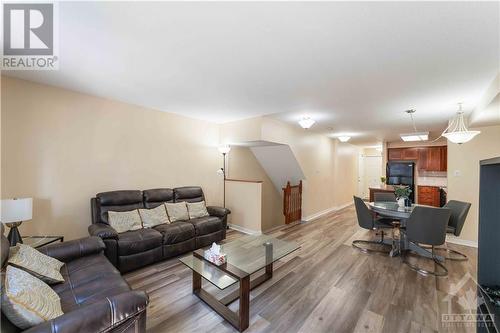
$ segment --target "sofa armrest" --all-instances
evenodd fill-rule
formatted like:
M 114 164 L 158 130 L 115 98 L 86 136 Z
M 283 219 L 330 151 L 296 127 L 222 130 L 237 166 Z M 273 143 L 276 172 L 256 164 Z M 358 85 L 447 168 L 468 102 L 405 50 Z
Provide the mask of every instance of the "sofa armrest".
M 128 320 L 134 317 L 138 317 L 145 311 L 149 301 L 147 294 L 143 291 L 131 291 L 109 297 L 102 300 L 77 309 L 69 312 L 61 316 L 33 327 L 24 333 L 57 333 L 88 332 L 107 332 L 116 328 L 123 324 Z
M 62 261 L 67 262 L 75 259 L 81 257 L 93 254 L 97 254 L 102 252 L 105 248 L 104 242 L 98 237 L 88 237 L 59 243 L 46 245 L 40 248 L 39 251 L 47 255 Z
M 216 216 L 222 218 L 226 217 L 227 215 L 231 213 L 231 212 L 229 209 L 221 207 L 215 206 L 208 206 L 206 207 L 209 214 L 209 215 L 214 216 Z
M 114 228 L 107 224 L 101 223 L 94 223 L 96 224 L 92 224 L 88 227 L 88 231 L 91 236 L 97 236 L 103 239 L 118 239 L 118 233 Z

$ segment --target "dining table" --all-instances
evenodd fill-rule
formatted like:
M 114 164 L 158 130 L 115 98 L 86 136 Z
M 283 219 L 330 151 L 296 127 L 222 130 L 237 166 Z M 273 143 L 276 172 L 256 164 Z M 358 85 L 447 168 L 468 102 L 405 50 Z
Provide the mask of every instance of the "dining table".
M 383 243 L 392 246 L 391 256 L 400 255 L 402 251 L 411 251 L 416 253 L 421 256 L 429 258 L 433 258 L 444 263 L 445 257 L 434 254 L 426 248 L 408 240 L 404 231 L 404 230 L 415 206 L 431 207 L 430 206 L 418 204 L 411 204 L 411 206 L 401 206 L 396 202 L 368 202 L 368 206 L 373 212 L 382 217 L 387 218 L 391 218 L 400 222 L 400 228 L 399 239 L 384 239 Z

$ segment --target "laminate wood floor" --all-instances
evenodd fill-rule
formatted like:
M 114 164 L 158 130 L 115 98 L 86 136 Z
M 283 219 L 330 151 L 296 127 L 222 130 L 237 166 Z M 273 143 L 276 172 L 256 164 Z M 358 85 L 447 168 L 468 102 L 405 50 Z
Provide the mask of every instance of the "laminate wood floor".
M 251 292 L 250 327 L 245 332 L 475 332 L 475 326 L 469 327 L 462 323 L 443 325 L 442 314 L 458 314 L 475 312 L 475 285 L 477 249 L 462 246 L 448 245 L 467 254 L 469 258 L 467 262 L 447 261 L 448 278 L 425 277 L 411 270 L 397 257 L 362 253 L 351 246 L 352 239 L 372 239 L 373 233 L 358 227 L 353 207 L 349 207 L 332 215 L 307 223 L 284 227 L 271 233 L 275 237 L 298 242 L 302 248 L 274 264 L 274 277 Z M 146 290 L 150 297 L 147 318 L 148 332 L 237 332 L 234 328 L 204 303 L 191 293 L 192 271 L 176 259 L 170 259 L 127 274 L 125 278 L 134 289 Z M 222 296 L 234 290 L 235 285 L 221 292 L 204 280 L 203 287 Z M 229 231 L 227 239 L 231 240 L 243 236 L 235 231 Z M 420 264 L 432 267 L 430 260 L 418 260 Z M 237 300 L 230 307 L 237 310 Z

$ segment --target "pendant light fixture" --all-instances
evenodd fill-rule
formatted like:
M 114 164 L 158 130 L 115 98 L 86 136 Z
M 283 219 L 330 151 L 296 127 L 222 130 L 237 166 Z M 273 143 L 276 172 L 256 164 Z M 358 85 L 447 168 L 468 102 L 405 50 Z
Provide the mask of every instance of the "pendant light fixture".
M 417 111 L 414 109 L 409 109 L 411 110 L 406 110 L 405 112 L 410 115 L 412 124 L 414 131 L 415 132 L 411 133 L 400 134 L 401 139 L 406 142 L 415 141 L 427 141 L 428 139 L 429 132 L 418 132 L 415 123 L 413 116 L 413 114 Z
M 458 110 L 457 114 L 454 119 L 451 120 L 448 127 L 443 131 L 442 136 L 446 137 L 450 141 L 454 143 L 461 144 L 465 143 L 473 139 L 477 135 L 481 132 L 476 130 L 470 131 L 468 130 L 465 123 L 464 116 L 462 109 L 462 103 L 458 103 Z

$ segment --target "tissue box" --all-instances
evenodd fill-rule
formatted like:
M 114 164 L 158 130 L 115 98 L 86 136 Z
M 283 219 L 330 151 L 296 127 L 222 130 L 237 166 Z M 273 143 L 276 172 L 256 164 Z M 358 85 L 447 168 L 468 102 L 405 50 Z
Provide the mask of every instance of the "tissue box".
M 225 254 L 214 254 L 209 251 L 205 251 L 204 254 L 204 258 L 209 261 L 215 264 L 216 265 L 221 265 L 227 262 L 227 255 Z

